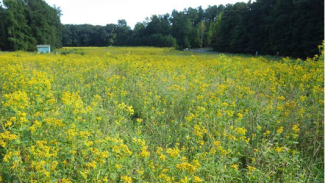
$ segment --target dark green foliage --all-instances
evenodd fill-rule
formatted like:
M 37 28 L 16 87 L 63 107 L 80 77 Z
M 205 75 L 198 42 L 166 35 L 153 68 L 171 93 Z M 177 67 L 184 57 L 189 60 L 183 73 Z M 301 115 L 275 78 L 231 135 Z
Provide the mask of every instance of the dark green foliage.
M 6 20 L 6 14 L 5 9 L 3 9 L 0 5 L 0 51 L 2 50 L 6 50 L 7 48 L 7 35 L 6 22 L 7 18 Z
M 190 34 L 192 30 L 193 25 L 192 24 L 194 20 L 195 22 L 195 18 L 190 16 L 184 12 L 177 12 L 175 9 L 172 13 L 171 24 L 172 22 L 172 36 L 176 38 L 178 45 L 181 49 L 184 48 L 191 48 L 191 45 L 189 39 Z M 192 20 L 190 19 L 191 17 L 192 19 Z
M 164 47 L 176 47 L 176 39 L 169 35 L 155 34 L 154 34 L 140 38 L 134 38 L 129 40 L 128 45 L 131 46 L 147 46 Z
M 61 13 L 59 8 L 52 7 L 48 5 L 45 1 L 41 0 L 4 0 L 4 4 L 5 8 L 0 7 L 0 48 L 4 50 L 30 50 L 28 51 L 36 50 L 36 44 L 50 44 L 53 49 L 61 47 L 61 24 L 60 19 Z
M 68 24 L 63 26 L 62 33 L 62 42 L 63 46 L 100 46 L 125 45 L 130 33 L 129 27 L 124 27 L 113 24 L 108 24 L 105 26 L 95 26 L 87 24 L 79 25 L 72 25 Z M 127 39 L 125 40 L 123 39 L 123 35 Z M 121 40 L 117 41 L 117 39 L 118 38 Z
M 277 55 L 289 56 L 302 58 L 311 57 L 318 52 L 317 45 L 320 45 L 324 39 L 324 1 L 322 0 L 258 0 L 253 3 L 237 3 L 234 5 L 227 5 L 224 10 L 219 26 L 215 30 L 212 42 L 214 50 L 226 52 L 239 53 L 255 53 Z
M 258 54 L 265 54 L 287 56 L 303 58 L 312 57 L 318 52 L 317 47 L 324 39 L 324 0 L 258 0 L 254 2 L 230 4 L 216 6 L 209 6 L 205 11 L 202 7 L 185 9 L 181 11 L 174 10 L 171 15 L 154 15 L 150 18 L 146 18 L 146 21 L 137 23 L 132 31 L 125 20 L 119 20 L 117 24 L 109 24 L 105 26 L 81 25 L 61 25 L 60 20 L 61 12 L 59 8 L 48 6 L 44 0 L 4 0 L 5 8 L 0 6 L 0 50 L 35 50 L 37 44 L 49 44 L 55 48 L 61 47 L 61 39 L 63 46 L 142 46 L 175 47 L 180 49 L 191 48 L 213 47 L 214 50 L 221 52 Z
M 103 26 L 95 26 L 87 24 L 83 24 L 85 25 L 64 25 L 62 31 L 62 44 L 65 46 L 106 46 L 108 45 L 109 33 L 109 29 Z
M 176 47 L 176 39 L 171 36 L 171 28 L 170 17 L 169 13 L 164 15 L 153 15 L 148 22 L 137 23 L 135 26 L 131 37 L 127 43 L 128 46 L 146 46 L 167 47 Z
M 149 22 L 145 28 L 144 33 L 146 35 L 158 34 L 165 35 L 169 35 L 171 30 L 171 26 L 169 20 L 169 14 L 165 14 L 167 15 L 160 16 L 154 15 L 151 17 L 151 21 Z
M 152 27 L 148 30 L 146 24 L 138 23 L 135 27 L 133 31 L 127 25 L 125 20 L 121 20 L 118 25 L 110 24 L 104 26 L 80 25 L 63 25 L 63 35 L 62 42 L 64 46 L 112 46 L 110 45 L 119 46 L 145 46 L 168 47 L 176 47 L 176 40 L 172 36 L 164 34 L 164 31 L 158 31 L 150 30 Z M 147 33 L 151 31 L 150 35 Z
M 128 26 L 126 21 L 124 20 L 118 20 L 118 24 L 116 28 L 116 41 L 114 45 L 121 46 L 122 46 L 126 45 L 128 40 L 131 35 L 131 28 Z
M 59 17 L 60 17 L 60 10 L 49 6 L 42 0 L 26 0 L 27 3 L 31 11 L 30 16 L 30 26 L 33 30 L 32 33 L 33 37 L 37 40 L 37 44 L 48 44 L 55 48 L 57 47 L 61 47 L 61 25 Z
M 131 29 L 127 24 L 126 20 L 119 20 L 117 25 L 113 24 L 109 24 L 105 26 L 79 25 L 63 25 L 63 37 L 62 42 L 64 46 L 128 46 L 145 46 L 168 47 L 176 47 L 176 40 L 170 34 L 170 30 L 171 26 L 169 20 L 169 15 L 167 14 L 162 16 L 158 16 L 154 15 L 151 20 L 148 24 L 144 23 L 137 23 L 133 31 Z
M 28 19 L 30 19 L 30 13 L 31 13 L 25 3 L 21 1 L 4 1 L 4 2 L 8 9 L 6 10 L 7 16 L 6 15 L 7 21 L 7 33 L 8 31 L 7 38 L 8 46 L 10 49 L 17 50 L 32 50 L 34 45 L 35 47 L 34 49 L 36 49 L 36 40 L 35 39 L 32 35 L 32 29 L 28 24 Z
M 124 20 L 120 20 L 117 25 L 111 24 L 106 26 L 106 28 L 87 25 L 66 25 L 63 31 L 63 44 L 67 46 L 105 46 L 110 45 L 125 46 L 156 46 L 161 47 L 177 45 L 178 49 L 191 48 L 212 47 L 217 51 L 237 53 L 249 53 L 253 54 L 257 51 L 261 54 L 277 54 L 296 57 L 300 57 L 313 56 L 317 51 L 317 47 L 324 38 L 323 34 L 324 18 L 322 14 L 323 4 L 320 0 L 303 0 L 294 2 L 289 0 L 259 0 L 253 3 L 237 3 L 233 5 L 228 4 L 227 6 L 211 6 L 204 10 L 200 7 L 196 8 L 189 8 L 182 11 L 178 11 L 174 10 L 171 15 L 154 15 L 145 22 L 139 23 L 135 26 L 133 31 L 129 28 Z M 176 44 L 173 43 L 176 38 Z

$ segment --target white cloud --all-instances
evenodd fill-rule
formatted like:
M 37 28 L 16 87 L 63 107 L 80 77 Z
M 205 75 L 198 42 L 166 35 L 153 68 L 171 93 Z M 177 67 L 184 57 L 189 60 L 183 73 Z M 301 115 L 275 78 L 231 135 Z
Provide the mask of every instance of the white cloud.
M 208 5 L 233 4 L 243 0 L 203 0 L 199 1 L 195 0 L 166 0 L 162 1 L 144 0 L 91 0 L 93 1 L 85 0 L 44 0 L 50 5 L 56 4 L 55 5 L 61 8 L 63 15 L 61 18 L 62 24 L 84 24 L 86 23 L 96 25 L 105 25 L 111 23 L 116 24 L 119 19 L 125 19 L 130 27 L 133 28 L 136 23 L 144 21 L 146 17 L 150 17 L 155 14 L 160 14 L 171 13 L 173 9 L 180 11 L 186 8 L 190 7 L 195 8 L 201 6 L 205 9 Z
M 208 5 L 233 4 L 237 2 L 248 2 L 248 0 L 179 0 L 166 0 L 162 1 L 146 0 L 81 0 L 45 0 L 48 4 L 52 6 L 55 4 L 56 6 L 61 8 L 62 12 L 61 22 L 64 24 L 82 24 L 105 25 L 111 23 L 116 24 L 119 19 L 125 19 L 130 27 L 133 28 L 136 23 L 144 21 L 146 17 L 150 17 L 155 14 L 162 14 L 171 13 L 173 9 L 180 11 L 184 9 L 189 7 L 196 8 L 201 5 L 204 10 Z

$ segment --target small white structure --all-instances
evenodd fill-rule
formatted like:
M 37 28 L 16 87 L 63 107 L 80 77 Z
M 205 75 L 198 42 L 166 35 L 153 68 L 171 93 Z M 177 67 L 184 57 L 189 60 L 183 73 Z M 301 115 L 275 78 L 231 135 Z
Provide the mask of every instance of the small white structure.
M 37 52 L 40 53 L 50 53 L 51 52 L 50 45 L 37 45 Z

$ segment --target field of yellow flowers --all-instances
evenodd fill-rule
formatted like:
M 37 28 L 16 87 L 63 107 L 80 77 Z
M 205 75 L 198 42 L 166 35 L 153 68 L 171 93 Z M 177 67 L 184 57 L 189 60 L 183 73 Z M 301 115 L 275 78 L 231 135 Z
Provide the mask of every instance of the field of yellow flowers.
M 60 54 L 41 54 L 21 52 L 0 53 L 0 182 L 99 182 L 177 182 L 181 183 L 208 182 L 324 182 L 324 177 L 324 127 L 324 57 L 316 57 L 305 61 L 286 58 L 275 58 L 240 56 L 236 55 L 189 53 L 166 48 L 63 48 Z

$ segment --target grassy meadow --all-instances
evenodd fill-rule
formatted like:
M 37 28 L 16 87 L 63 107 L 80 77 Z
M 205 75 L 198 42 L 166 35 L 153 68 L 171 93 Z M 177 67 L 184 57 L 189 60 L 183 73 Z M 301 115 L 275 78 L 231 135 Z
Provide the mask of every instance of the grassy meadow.
M 317 62 L 317 57 L 304 61 L 285 58 L 252 57 L 248 56 L 183 52 L 167 48 L 122 48 L 111 47 L 107 48 L 63 48 L 60 53 L 42 54 L 19 52 L 0 53 L 0 182 L 102 182 L 177 182 L 182 183 L 207 182 L 324 182 L 324 66 L 323 57 Z

